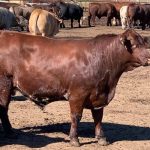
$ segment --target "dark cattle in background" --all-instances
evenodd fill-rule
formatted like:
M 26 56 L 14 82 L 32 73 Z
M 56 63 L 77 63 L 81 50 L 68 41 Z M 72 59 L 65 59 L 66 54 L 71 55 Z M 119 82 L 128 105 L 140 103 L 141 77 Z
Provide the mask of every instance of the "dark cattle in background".
M 7 136 L 12 136 L 13 134 L 7 113 L 11 95 L 15 86 L 27 96 L 28 96 L 39 105 L 43 105 L 57 100 L 64 99 L 68 100 L 70 105 L 71 118 L 70 141 L 73 146 L 79 146 L 78 133 L 78 124 L 82 116 L 83 109 L 87 108 L 91 109 L 95 124 L 95 135 L 98 140 L 99 144 L 105 145 L 108 144 L 104 135 L 101 124 L 102 124 L 103 108 L 113 99 L 118 81 L 123 72 L 131 70 L 137 67 L 147 65 L 150 54 L 146 49 L 144 39 L 137 33 L 133 30 L 128 30 L 119 35 L 100 35 L 94 38 L 78 40 L 76 39 L 53 39 L 12 32 L 0 32 L 0 65 L 1 63 L 0 72 L 0 116 L 2 124 Z
M 10 12 L 12 12 L 16 17 L 21 16 L 22 16 L 26 19 L 29 20 L 31 14 L 34 9 L 35 8 L 30 7 L 18 6 L 14 6 L 9 8 Z
M 144 29 L 145 29 L 144 25 L 145 27 L 143 20 L 144 22 L 145 12 L 144 14 L 144 9 L 143 9 L 141 4 L 130 4 L 128 5 L 127 14 L 127 20 L 130 28 L 133 27 L 137 20 L 139 20 L 141 24 L 143 30 Z
M 17 17 L 17 21 L 19 25 L 20 26 L 22 31 L 27 31 L 28 33 L 29 29 L 28 26 L 29 22 L 30 21 L 26 19 L 22 16 L 17 16 L 16 19 Z
M 0 29 L 12 29 L 10 28 L 18 26 L 18 24 L 16 18 L 13 13 L 11 13 L 8 9 L 1 7 L 0 8 Z
M 32 12 L 35 8 L 30 7 L 16 6 L 12 6 L 14 7 L 10 7 L 9 10 L 11 12 L 17 17 L 18 21 L 18 22 L 22 28 L 23 30 L 27 30 L 28 32 L 28 23 L 30 16 Z
M 27 3 L 26 6 L 36 8 L 36 9 L 39 8 L 37 9 L 47 10 L 47 11 L 55 13 L 57 16 L 59 12 L 59 8 L 57 7 L 53 7 L 53 3 Z
M 143 4 L 142 7 L 144 11 L 144 16 L 143 25 L 144 27 L 142 28 L 145 28 L 147 24 L 148 27 L 150 27 L 150 4 Z
M 143 31 L 146 27 L 147 24 L 149 27 L 150 23 L 150 16 L 149 18 L 150 14 L 150 4 L 131 4 L 129 5 L 128 6 L 127 15 L 128 23 L 130 28 L 134 26 L 135 22 L 139 20 L 140 24 L 140 25 L 142 28 Z
M 111 25 L 111 20 L 113 17 L 118 18 L 117 13 L 115 6 L 109 3 L 90 3 L 89 6 L 89 11 L 88 22 L 89 26 L 91 26 L 91 22 L 90 24 L 91 18 L 95 27 L 95 19 L 97 16 L 100 20 L 100 18 L 106 16 L 107 18 L 107 26 L 111 26 L 112 24 Z
M 7 8 L 8 9 L 13 6 L 19 6 L 19 4 L 7 2 L 0 2 L 0 7 Z
M 52 10 L 51 4 L 47 3 L 27 3 L 26 5 L 30 7 L 38 8 L 41 9 L 49 11 L 53 11 Z
M 30 2 L 35 3 L 49 3 L 59 1 L 63 1 L 61 0 L 33 0 Z
M 115 2 L 113 3 L 112 3 L 115 7 L 117 11 L 117 16 L 118 24 L 121 25 L 120 11 L 121 7 L 123 6 L 127 6 L 132 3 L 134 2 Z
M 59 10 L 59 14 L 58 15 L 60 19 L 67 20 L 71 19 L 71 28 L 73 28 L 73 22 L 74 18 L 76 20 L 78 20 L 79 27 L 81 27 L 80 22 L 81 18 L 83 15 L 83 8 L 76 4 L 73 4 L 61 2 L 55 2 L 57 3 L 53 3 L 55 9 L 56 6 Z M 65 25 L 62 26 L 65 27 Z

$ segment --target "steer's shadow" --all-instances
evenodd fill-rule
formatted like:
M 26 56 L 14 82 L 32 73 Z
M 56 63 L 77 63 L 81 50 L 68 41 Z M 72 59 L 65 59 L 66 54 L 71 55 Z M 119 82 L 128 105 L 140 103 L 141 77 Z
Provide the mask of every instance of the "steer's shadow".
M 54 133 L 58 132 L 63 133 L 67 135 L 69 134 L 70 127 L 70 123 L 60 123 L 58 124 L 48 125 L 44 126 L 26 127 L 22 128 L 17 131 L 19 134 L 18 139 L 9 140 L 4 138 L 3 137 L 3 133 L 0 129 L 0 146 L 2 146 L 14 144 L 23 145 L 27 146 L 31 148 L 40 148 L 52 143 L 65 142 L 69 142 L 69 141 L 63 138 L 57 136 L 55 137 L 50 137 L 44 134 L 49 133 Z M 107 138 L 111 143 L 119 141 L 135 141 L 150 140 L 150 128 L 148 127 L 144 127 L 129 125 L 118 124 L 110 123 L 104 123 L 103 126 L 104 131 Z M 94 137 L 94 127 L 93 123 L 85 122 L 81 122 L 79 128 L 79 137 Z M 92 142 L 88 142 L 80 143 L 83 145 L 87 144 L 96 143 L 96 140 L 94 141 L 91 139 Z

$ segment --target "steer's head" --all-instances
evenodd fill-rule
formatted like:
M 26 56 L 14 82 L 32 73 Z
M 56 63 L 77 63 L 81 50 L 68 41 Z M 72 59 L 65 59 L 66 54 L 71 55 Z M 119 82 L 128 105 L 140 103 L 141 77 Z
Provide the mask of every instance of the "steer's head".
M 124 57 L 127 57 L 127 68 L 125 69 L 129 70 L 134 69 L 136 67 L 148 65 L 148 63 L 150 59 L 150 52 L 148 51 L 146 41 L 136 32 L 133 30 L 129 29 L 124 32 L 124 33 L 120 35 L 120 40 L 124 47 L 126 52 Z

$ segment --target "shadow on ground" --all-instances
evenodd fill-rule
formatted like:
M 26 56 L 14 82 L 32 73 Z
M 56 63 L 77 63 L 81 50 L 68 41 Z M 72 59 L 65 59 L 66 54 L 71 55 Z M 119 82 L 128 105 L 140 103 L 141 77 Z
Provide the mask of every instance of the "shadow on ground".
M 52 143 L 65 142 L 69 142 L 69 141 L 65 139 L 58 136 L 54 137 L 50 137 L 44 134 L 47 133 L 63 133 L 67 135 L 69 134 L 70 127 L 70 123 L 60 123 L 58 124 L 48 125 L 44 126 L 26 127 L 17 130 L 18 135 L 18 139 L 7 139 L 3 137 L 3 133 L 0 129 L 0 146 L 10 145 L 14 144 L 23 145 L 27 146 L 31 148 L 40 148 Z M 150 128 L 137 126 L 119 124 L 109 123 L 104 123 L 103 126 L 104 131 L 106 136 L 108 140 L 112 143 L 119 141 L 135 141 L 150 140 Z M 84 137 L 89 138 L 94 137 L 94 126 L 92 122 L 81 122 L 79 128 L 79 137 Z M 90 144 L 92 143 L 96 143 L 96 139 L 94 142 L 91 138 L 91 142 L 82 143 L 82 145 Z M 1 124 L 0 127 L 1 129 Z

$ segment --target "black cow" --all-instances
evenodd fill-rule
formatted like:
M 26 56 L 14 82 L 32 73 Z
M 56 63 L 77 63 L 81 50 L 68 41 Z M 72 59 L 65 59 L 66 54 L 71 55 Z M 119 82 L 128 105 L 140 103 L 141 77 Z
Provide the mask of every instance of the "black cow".
M 83 8 L 76 4 L 67 3 L 61 2 L 56 2 L 55 4 L 54 2 L 54 6 L 59 8 L 59 10 L 58 17 L 59 15 L 60 19 L 67 20 L 71 19 L 71 28 L 73 28 L 73 20 L 75 20 L 73 19 L 78 20 L 79 26 L 80 27 L 81 27 L 80 22 L 80 20 L 83 15 Z M 65 27 L 64 23 L 62 27 Z
M 138 19 L 140 21 L 140 25 L 142 28 L 142 30 L 145 30 L 147 24 L 149 27 L 150 23 L 150 18 L 149 20 L 150 12 L 150 5 L 148 4 L 131 4 L 129 5 L 128 6 L 127 17 L 129 26 L 130 28 L 133 27 L 133 26 Z
M 15 16 L 13 16 L 15 15 L 11 13 L 8 9 L 1 7 L 0 8 L 0 30 L 3 29 L 10 29 L 10 28 L 18 26 L 18 24 Z
M 146 24 L 149 28 L 150 24 L 150 4 L 146 4 L 142 5 L 145 15 L 144 20 L 144 28 L 146 28 Z

